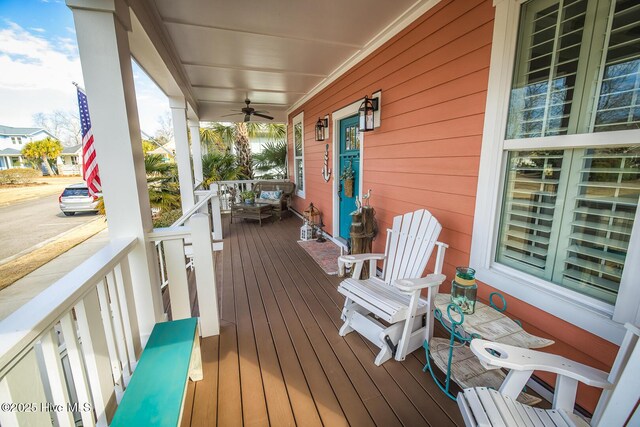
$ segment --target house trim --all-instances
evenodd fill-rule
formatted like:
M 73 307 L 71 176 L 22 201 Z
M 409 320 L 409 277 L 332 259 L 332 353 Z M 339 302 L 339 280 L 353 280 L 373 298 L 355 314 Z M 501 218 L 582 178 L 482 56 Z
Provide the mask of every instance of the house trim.
M 304 114 L 304 110 L 298 114 L 292 119 L 292 130 L 293 152 L 293 177 L 296 184 L 296 196 L 302 199 L 305 199 L 306 185 L 306 180 L 305 151 L 305 143 Z M 301 156 L 302 166 L 302 190 L 298 189 L 300 188 L 299 184 L 297 180 L 296 160 L 295 143 L 295 125 L 300 122 L 302 126 L 301 138 L 302 136 L 302 142 L 301 146 L 302 152 Z
M 333 194 L 332 198 L 333 202 L 333 224 L 332 235 L 337 239 L 339 236 L 339 223 L 340 217 L 338 192 L 341 172 L 339 160 L 340 140 L 340 129 L 339 122 L 343 119 L 358 114 L 359 108 L 364 99 L 358 99 L 358 100 L 332 113 L 332 125 L 333 133 L 332 137 L 333 145 L 333 187 Z M 364 168 L 364 132 L 359 132 L 360 141 L 359 186 L 359 190 L 358 194 L 362 195 L 363 188 Z
M 286 110 L 287 116 L 297 109 L 343 75 L 353 67 L 359 63 L 381 46 L 404 29 L 429 10 L 440 2 L 440 0 L 418 0 L 402 14 L 376 35 L 358 51 L 341 64 L 304 96 L 294 103 L 291 107 Z
M 632 289 L 626 278 L 640 273 L 640 266 L 626 264 L 616 307 L 495 262 L 500 203 L 504 186 L 504 167 L 506 160 L 506 150 L 519 147 L 516 140 L 505 141 L 509 96 L 515 58 L 521 0 L 503 0 L 496 3 L 495 19 L 484 127 L 480 161 L 470 259 L 470 264 L 476 268 L 479 280 L 493 287 L 615 344 L 620 344 L 624 335 L 624 325 L 613 320 L 638 320 L 638 309 L 637 304 L 640 299 L 640 291 Z M 598 134 L 580 134 L 558 137 L 549 137 L 542 141 L 528 141 L 532 148 L 546 148 L 557 139 L 563 149 L 582 146 L 607 145 L 596 141 Z M 636 220 L 627 255 L 627 260 L 640 256 L 640 208 L 636 214 Z M 616 131 L 616 146 L 629 141 L 637 142 L 638 131 Z

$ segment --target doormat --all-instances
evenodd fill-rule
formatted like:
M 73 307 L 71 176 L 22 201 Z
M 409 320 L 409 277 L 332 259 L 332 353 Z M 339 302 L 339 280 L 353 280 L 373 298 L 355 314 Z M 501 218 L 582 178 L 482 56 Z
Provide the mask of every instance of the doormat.
M 340 248 L 335 244 L 329 240 L 319 244 L 316 240 L 311 240 L 309 241 L 298 241 L 299 245 L 310 255 L 323 270 L 328 275 L 338 275 L 338 267 L 337 260 L 341 253 Z

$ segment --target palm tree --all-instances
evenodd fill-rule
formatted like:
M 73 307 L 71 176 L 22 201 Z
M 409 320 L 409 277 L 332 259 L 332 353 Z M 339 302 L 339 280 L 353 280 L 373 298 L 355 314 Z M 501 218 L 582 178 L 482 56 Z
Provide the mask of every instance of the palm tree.
M 252 155 L 250 145 L 250 138 L 263 137 L 273 141 L 284 140 L 286 136 L 286 127 L 282 124 L 250 122 L 241 122 L 236 124 L 216 123 L 200 129 L 201 137 L 202 142 L 207 145 L 209 151 L 230 151 L 233 146 L 243 176 L 249 179 L 253 178 L 253 168 Z
M 253 170 L 251 156 L 251 149 L 249 137 L 249 132 L 247 124 L 248 123 L 242 122 L 235 124 L 235 144 L 236 156 L 238 160 L 238 164 L 243 174 L 249 179 L 253 179 Z
M 203 187 L 208 188 L 210 184 L 217 181 L 236 180 L 244 178 L 242 171 L 233 155 L 227 152 L 214 151 L 203 156 L 202 160 L 204 181 L 203 182 Z
M 30 142 L 23 147 L 22 154 L 32 162 L 37 159 L 41 160 L 45 167 L 45 168 L 49 175 L 53 175 L 52 169 L 49 163 L 49 159 L 54 159 L 59 156 L 63 149 L 61 144 L 58 140 L 48 137 L 47 138 L 37 141 Z
M 283 179 L 287 178 L 286 158 L 287 152 L 287 144 L 285 139 L 274 141 L 269 141 L 262 145 L 262 151 L 253 156 L 254 166 L 256 170 L 263 173 L 260 177 L 267 179 Z
M 149 154 L 145 156 L 145 168 L 149 193 L 150 203 L 153 208 L 157 208 L 161 211 L 168 211 L 180 208 L 180 196 L 176 164 L 164 161 L 163 155 L 157 154 Z

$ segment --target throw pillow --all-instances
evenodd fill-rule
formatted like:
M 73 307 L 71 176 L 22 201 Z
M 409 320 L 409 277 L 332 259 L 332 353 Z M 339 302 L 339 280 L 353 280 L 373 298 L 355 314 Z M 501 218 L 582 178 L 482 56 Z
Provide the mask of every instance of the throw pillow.
M 262 199 L 275 200 L 279 200 L 282 194 L 282 191 L 262 191 L 260 194 L 260 198 Z

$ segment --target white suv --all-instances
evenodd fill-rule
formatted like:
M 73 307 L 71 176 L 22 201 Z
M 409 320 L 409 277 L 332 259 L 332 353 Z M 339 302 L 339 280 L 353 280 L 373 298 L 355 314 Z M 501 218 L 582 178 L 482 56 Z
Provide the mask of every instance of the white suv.
M 97 207 L 99 199 L 99 196 L 90 196 L 89 191 L 86 184 L 81 183 L 68 186 L 59 197 L 59 205 L 62 212 L 67 216 L 71 216 L 78 212 L 92 212 L 97 213 Z

